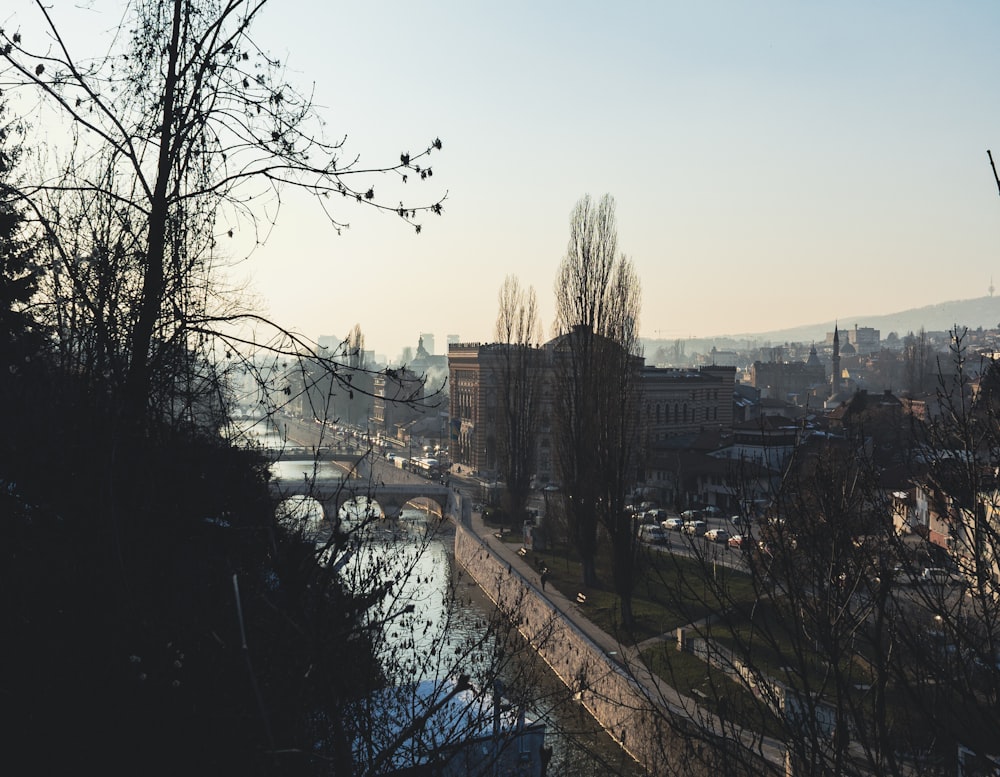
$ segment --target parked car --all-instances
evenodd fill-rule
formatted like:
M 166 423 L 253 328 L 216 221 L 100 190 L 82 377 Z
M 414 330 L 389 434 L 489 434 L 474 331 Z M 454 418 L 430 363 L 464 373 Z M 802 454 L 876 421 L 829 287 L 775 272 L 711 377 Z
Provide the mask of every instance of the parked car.
M 743 547 L 745 539 L 743 535 L 739 534 L 735 534 L 730 536 L 728 540 L 728 547 L 736 549 L 740 549 Z
M 906 586 L 911 585 L 914 581 L 913 577 L 902 564 L 895 564 L 893 568 L 887 571 L 888 579 L 894 581 L 898 585 Z M 881 575 L 875 575 L 873 578 L 874 583 L 878 586 L 882 581 Z
M 708 505 L 702 511 L 705 516 L 717 517 L 722 515 L 722 510 L 718 506 L 712 505 Z
M 944 568 L 933 567 L 923 568 L 919 578 L 919 582 L 927 584 L 932 583 L 940 585 L 945 585 L 953 582 L 952 575 Z
M 706 531 L 705 536 L 707 540 L 714 542 L 724 543 L 728 541 L 730 536 L 726 529 L 719 528 L 717 529 L 713 529 Z
M 700 517 L 701 513 L 697 510 L 689 510 L 691 509 L 683 511 L 680 515 L 682 519 L 689 520 L 693 520 Z
M 661 527 L 668 531 L 681 531 L 684 524 L 684 522 L 681 518 L 675 517 L 671 517 L 661 522 Z
M 684 523 L 682 530 L 685 534 L 696 537 L 704 536 L 707 529 L 707 526 L 705 522 L 700 520 L 692 520 Z
M 654 544 L 667 544 L 669 540 L 666 532 L 660 525 L 641 525 L 638 531 L 638 538 L 640 541 Z
M 667 519 L 667 513 L 664 509 L 654 508 L 646 511 L 644 520 L 649 523 L 662 524 L 663 521 Z

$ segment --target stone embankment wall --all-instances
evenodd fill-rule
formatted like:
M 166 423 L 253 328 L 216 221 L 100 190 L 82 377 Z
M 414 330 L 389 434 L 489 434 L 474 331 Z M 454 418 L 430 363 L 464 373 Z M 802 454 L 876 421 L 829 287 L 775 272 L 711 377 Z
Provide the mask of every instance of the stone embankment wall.
M 515 619 L 523 636 L 607 732 L 652 775 L 681 775 L 718 774 L 721 766 L 727 774 L 746 773 L 747 764 L 735 764 L 727 757 L 726 748 L 713 748 L 708 752 L 698 744 L 696 738 L 683 735 L 686 725 L 691 725 L 682 713 L 671 711 L 662 699 L 651 699 L 626 667 L 607 654 L 572 623 L 521 574 L 492 552 L 488 544 L 461 526 L 456 526 L 455 557 L 501 610 Z

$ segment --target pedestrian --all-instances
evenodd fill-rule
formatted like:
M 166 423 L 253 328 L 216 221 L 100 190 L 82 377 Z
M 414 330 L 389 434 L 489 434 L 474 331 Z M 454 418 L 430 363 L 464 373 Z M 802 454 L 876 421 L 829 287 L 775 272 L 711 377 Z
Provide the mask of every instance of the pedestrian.
M 542 571 L 540 576 L 541 590 L 545 591 L 546 584 L 548 577 L 548 572 L 547 568 Z

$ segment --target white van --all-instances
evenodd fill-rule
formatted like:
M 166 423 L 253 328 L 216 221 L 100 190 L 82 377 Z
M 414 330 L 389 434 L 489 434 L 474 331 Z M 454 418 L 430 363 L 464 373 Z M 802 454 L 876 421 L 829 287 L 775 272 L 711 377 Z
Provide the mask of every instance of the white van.
M 638 535 L 638 541 L 655 544 L 666 544 L 669 540 L 666 532 L 660 525 L 647 525 L 639 526 Z

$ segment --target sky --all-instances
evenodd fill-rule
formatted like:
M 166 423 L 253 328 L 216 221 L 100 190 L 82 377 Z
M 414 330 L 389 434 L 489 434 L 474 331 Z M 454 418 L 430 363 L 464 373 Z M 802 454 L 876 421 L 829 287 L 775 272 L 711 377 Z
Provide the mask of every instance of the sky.
M 642 284 L 641 335 L 669 339 L 760 332 L 838 319 L 865 324 L 861 317 L 987 294 L 993 278 L 1000 285 L 1000 201 L 986 149 L 1000 150 L 1000 4 L 993 2 L 654 2 L 481 2 L 465 0 L 420 3 L 275 0 L 262 18 L 257 41 L 285 63 L 290 81 L 313 94 L 331 138 L 342 137 L 364 165 L 381 166 L 440 137 L 444 148 L 432 156 L 433 178 L 406 184 L 407 202 L 432 202 L 447 192 L 443 216 L 423 216 L 420 235 L 396 217 L 337 202 L 336 216 L 352 225 L 337 236 L 314 203 L 289 191 L 269 241 L 238 267 L 272 318 L 311 337 L 344 336 L 359 323 L 368 348 L 393 359 L 423 331 L 435 334 L 435 352 L 444 353 L 448 334 L 467 342 L 492 340 L 499 288 L 509 273 L 538 293 L 544 336 L 551 335 L 555 273 L 567 246 L 570 212 L 580 196 L 612 194 L 617 204 L 619 246 L 633 262 Z M 375 191 L 394 204 L 399 186 L 387 177 L 374 179 Z

